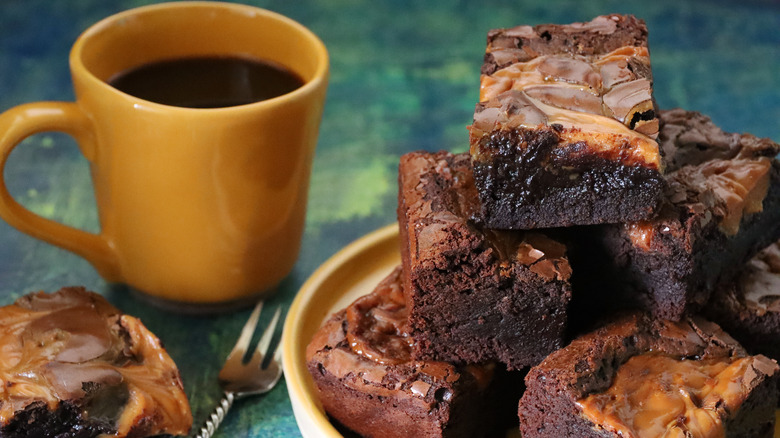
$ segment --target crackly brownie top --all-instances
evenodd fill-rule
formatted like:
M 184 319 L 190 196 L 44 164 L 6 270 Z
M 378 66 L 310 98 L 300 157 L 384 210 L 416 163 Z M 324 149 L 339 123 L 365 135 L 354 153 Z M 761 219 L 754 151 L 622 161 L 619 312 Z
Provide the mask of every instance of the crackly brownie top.
M 591 56 L 609 53 L 624 47 L 647 47 L 647 29 L 643 21 L 633 16 L 612 14 L 598 17 L 587 23 L 574 23 L 566 25 L 556 24 L 545 24 L 532 27 L 524 25 L 506 29 L 493 29 L 488 34 L 488 44 L 482 71 L 483 74 L 492 74 L 497 70 L 518 62 L 525 62 L 540 56 L 567 53 L 573 56 Z
M 407 210 L 412 264 L 441 267 L 445 266 L 455 247 L 469 251 L 476 249 L 488 250 L 488 256 L 496 258 L 497 274 L 510 277 L 515 267 L 524 266 L 545 280 L 566 280 L 571 276 L 571 270 L 564 245 L 539 232 L 489 230 L 476 224 L 471 219 L 480 210 L 479 200 L 473 177 L 470 156 L 466 154 L 414 152 L 402 156 L 399 174 L 402 202 Z
M 780 145 L 766 138 L 759 138 L 749 134 L 726 133 L 714 124 L 710 118 L 699 113 L 677 109 L 660 111 L 661 128 L 659 140 L 668 164 L 666 197 L 669 202 L 655 221 L 633 223 L 628 225 L 632 239 L 639 247 L 650 248 L 657 227 L 669 227 L 669 220 L 676 221 L 682 217 L 697 216 L 704 222 L 715 221 L 722 233 L 735 236 L 744 217 L 763 210 L 763 201 L 768 191 L 772 169 L 776 164 L 775 156 L 780 152 Z
M 659 132 L 652 92 L 652 78 L 647 41 L 647 31 L 643 22 L 631 16 L 610 15 L 598 17 L 591 22 L 566 25 L 521 26 L 490 31 L 481 81 L 480 103 L 476 107 L 471 133 L 472 145 L 488 133 L 498 130 L 554 126 L 564 143 L 584 142 L 596 153 L 633 165 L 641 165 L 661 170 L 661 163 L 657 143 L 653 140 Z
M 699 318 L 686 318 L 679 322 L 670 322 L 632 313 L 574 341 L 568 346 L 552 354 L 530 372 L 526 380 L 528 386 L 539 385 L 550 387 L 549 392 L 561 391 L 574 402 L 583 417 L 608 430 L 630 436 L 629 431 L 644 432 L 655 431 L 659 437 L 665 432 L 674 433 L 702 431 L 709 433 L 722 430 L 723 420 L 736 410 L 758 384 L 778 372 L 777 363 L 763 356 L 748 356 L 744 349 L 716 325 Z
M 450 387 L 466 373 L 484 388 L 492 378 L 493 365 L 457 367 L 449 363 L 434 361 L 415 361 L 411 359 L 412 340 L 406 330 L 406 311 L 401 282 L 401 268 L 397 267 L 369 294 L 359 298 L 344 310 L 333 315 L 315 335 L 307 347 L 306 356 L 309 362 L 316 362 L 323 368 L 346 384 L 379 396 L 414 397 L 433 403 L 449 401 L 453 395 Z
M 780 242 L 775 242 L 761 251 L 748 262 L 738 280 L 738 284 L 733 290 L 736 295 L 734 298 L 748 309 L 760 316 L 770 313 L 780 313 Z
M 186 434 L 192 422 L 189 404 L 183 390 L 178 370 L 155 336 L 148 331 L 139 320 L 120 312 L 99 295 L 80 288 L 64 288 L 53 294 L 37 293 L 23 296 L 14 304 L 0 308 L 0 352 L 0 380 L 4 383 L 0 388 L 0 424 L 5 425 L 28 406 L 44 403 L 53 411 L 61 401 L 76 403 L 89 415 L 93 410 L 106 413 L 105 406 L 90 406 L 90 400 L 102 400 L 101 391 L 116 396 L 100 403 L 110 403 L 114 412 L 110 413 L 115 436 L 124 436 L 130 433 L 152 435 L 162 433 Z

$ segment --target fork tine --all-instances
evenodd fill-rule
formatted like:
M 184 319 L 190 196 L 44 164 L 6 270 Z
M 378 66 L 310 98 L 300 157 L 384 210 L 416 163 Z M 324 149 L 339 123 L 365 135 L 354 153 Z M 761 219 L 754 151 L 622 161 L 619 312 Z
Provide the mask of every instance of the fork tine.
M 247 351 L 258 322 L 263 305 L 263 300 L 259 301 L 242 329 L 241 333 L 235 345 L 226 360 L 226 363 L 231 363 L 236 362 L 241 363 Z
M 269 347 L 273 337 L 277 323 L 278 323 L 281 312 L 281 306 L 278 306 L 268 326 L 262 335 L 259 341 L 251 360 L 252 365 L 260 366 Z
M 273 360 L 269 364 L 267 370 L 270 372 L 274 373 L 271 381 L 269 391 L 276 384 L 281 377 L 283 373 L 282 368 L 281 353 L 282 351 L 281 347 L 281 343 L 276 345 L 276 347 L 273 356 Z
M 282 357 L 281 343 L 278 343 L 276 347 L 274 352 L 273 359 L 275 363 L 281 367 L 281 355 Z

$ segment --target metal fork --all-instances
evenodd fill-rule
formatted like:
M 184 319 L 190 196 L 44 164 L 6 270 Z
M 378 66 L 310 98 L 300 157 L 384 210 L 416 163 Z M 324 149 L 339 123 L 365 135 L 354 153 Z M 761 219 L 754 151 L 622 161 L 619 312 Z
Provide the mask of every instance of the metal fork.
M 253 311 L 243 329 L 234 347 L 228 356 L 219 374 L 219 380 L 224 393 L 219 403 L 194 438 L 210 438 L 221 424 L 236 399 L 252 395 L 264 394 L 272 389 L 278 381 L 282 374 L 282 370 L 280 358 L 281 352 L 278 344 L 274 350 L 273 355 L 266 368 L 261 368 L 269 348 L 282 308 L 277 308 L 272 320 L 262 335 L 254 352 L 248 363 L 244 363 L 243 359 L 247 352 L 264 303 L 260 301 Z

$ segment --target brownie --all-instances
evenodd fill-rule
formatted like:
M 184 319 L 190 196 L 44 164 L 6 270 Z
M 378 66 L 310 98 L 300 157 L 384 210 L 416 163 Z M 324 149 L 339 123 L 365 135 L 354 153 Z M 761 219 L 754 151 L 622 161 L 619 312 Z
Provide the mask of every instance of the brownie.
M 457 363 L 477 363 L 496 360 L 505 364 L 511 370 L 537 364 L 548 354 L 562 346 L 567 320 L 567 306 L 571 297 L 569 278 L 571 274 L 565 246 L 539 231 L 500 231 L 484 228 L 471 219 L 479 208 L 469 155 L 465 154 L 414 152 L 401 157 L 399 169 L 399 201 L 398 214 L 410 336 L 415 340 L 412 349 L 415 359 L 445 361 Z
M 499 370 L 493 364 L 457 366 L 442 362 L 412 360 L 411 355 L 411 339 L 405 329 L 407 312 L 403 295 L 400 268 L 397 268 L 369 294 L 358 299 L 345 309 L 334 314 L 320 329 L 306 348 L 307 366 L 318 389 L 320 401 L 328 414 L 344 426 L 365 437 L 475 437 L 493 435 L 506 424 L 500 417 L 500 412 L 511 418 L 515 412 L 507 412 L 507 407 L 516 406 L 517 397 L 502 406 L 495 382 Z
M 481 79 L 480 101 L 476 106 L 473 123 L 470 127 L 470 146 L 476 183 L 482 203 L 481 218 L 488 227 L 503 229 L 527 229 L 623 222 L 650 218 L 659 206 L 663 189 L 662 162 L 657 141 L 658 123 L 652 91 L 652 78 L 645 23 L 632 16 L 611 15 L 598 17 L 590 22 L 559 25 L 521 26 L 490 31 Z
M 575 288 L 591 292 L 577 297 L 595 301 L 606 309 L 616 306 L 632 306 L 648 310 L 658 317 L 679 320 L 685 312 L 695 312 L 708 300 L 716 285 L 730 282 L 748 260 L 760 250 L 780 238 L 780 163 L 774 158 L 780 150 L 780 145 L 768 139 L 761 139 L 749 134 L 725 133 L 702 114 L 677 109 L 660 112 L 661 128 L 659 139 L 668 161 L 666 199 L 657 218 L 650 220 L 603 226 L 595 229 L 575 230 L 581 240 L 595 240 L 581 245 L 579 251 L 574 251 Z
M 141 437 L 162 434 L 187 434 L 191 426 L 192 416 L 177 367 L 161 346 L 159 341 L 138 319 L 120 312 L 99 295 L 81 288 L 69 287 L 52 294 L 36 293 L 23 296 L 11 305 L 0 308 L 0 351 L 0 379 L 3 383 L 0 395 L 0 436 L 7 438 L 18 437 L 96 437 L 105 434 L 117 437 Z
M 675 323 L 638 314 L 622 316 L 612 323 L 575 340 L 568 346 L 555 352 L 529 371 L 526 380 L 527 389 L 519 402 L 520 431 L 524 438 L 547 437 L 692 436 L 771 437 L 774 431 L 778 370 L 776 362 L 761 355 L 751 356 L 734 340 L 713 323 L 697 317 L 687 317 Z
M 757 254 L 743 268 L 735 281 L 719 285 L 702 311 L 704 315 L 719 324 L 753 354 L 763 354 L 775 360 L 780 360 L 780 241 L 776 241 Z

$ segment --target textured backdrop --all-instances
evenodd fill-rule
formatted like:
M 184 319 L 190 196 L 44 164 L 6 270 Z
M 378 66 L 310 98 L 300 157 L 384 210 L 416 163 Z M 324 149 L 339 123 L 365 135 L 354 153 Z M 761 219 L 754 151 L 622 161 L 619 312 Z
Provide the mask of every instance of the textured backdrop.
M 395 220 L 397 160 L 401 154 L 416 149 L 466 151 L 467 131 L 478 94 L 479 71 L 488 29 L 525 24 L 582 21 L 610 12 L 631 13 L 647 20 L 657 102 L 663 109 L 678 106 L 706 113 L 727 131 L 750 132 L 780 142 L 780 5 L 776 1 L 740 0 L 656 0 L 649 2 L 603 1 L 434 1 L 283 0 L 245 2 L 285 14 L 309 27 L 323 39 L 331 54 L 331 83 L 313 172 L 306 232 L 300 260 L 271 303 L 288 306 L 305 278 L 333 253 L 359 236 Z M 213 317 L 180 316 L 146 306 L 118 286 L 106 286 L 89 264 L 75 256 L 21 234 L 0 221 L 0 304 L 9 303 L 21 294 L 36 290 L 53 291 L 64 285 L 84 285 L 104 295 L 123 310 L 141 317 L 162 339 L 180 366 L 198 424 L 208 414 L 219 394 L 215 376 L 249 312 L 245 311 Z M 155 2 L 131 0 L 0 0 L 0 111 L 31 100 L 73 100 L 67 61 L 70 45 L 87 26 L 114 12 Z M 5 180 L 18 200 L 37 213 L 91 231 L 99 230 L 87 165 L 72 140 L 62 134 L 46 133 L 32 136 L 10 156 Z M 224 437 L 287 437 L 299 435 L 283 381 L 269 396 L 240 402 L 220 433 Z

